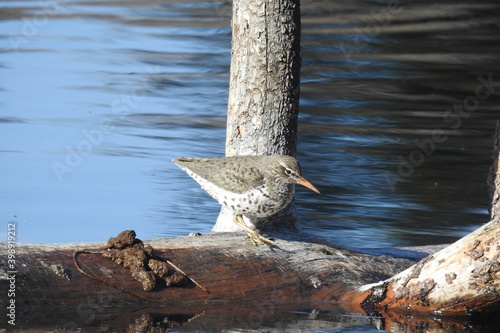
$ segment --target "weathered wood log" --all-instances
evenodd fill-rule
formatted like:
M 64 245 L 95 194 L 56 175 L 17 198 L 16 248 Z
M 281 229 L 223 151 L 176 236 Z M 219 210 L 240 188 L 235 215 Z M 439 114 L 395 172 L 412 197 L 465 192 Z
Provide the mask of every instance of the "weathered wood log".
M 182 287 L 168 287 L 159 284 L 150 292 L 143 291 L 143 285 L 133 277 L 130 270 L 101 255 L 105 248 L 105 243 L 38 244 L 15 244 L 15 268 L 0 281 L 0 290 L 14 290 L 15 296 L 9 299 L 2 297 L 0 301 L 2 307 L 7 309 L 13 299 L 17 326 L 54 329 L 63 326 L 68 332 L 83 327 L 89 327 L 93 330 L 116 316 L 123 319 L 112 324 L 114 331 L 124 331 L 130 323 L 128 318 L 136 318 L 134 326 L 149 325 L 153 327 L 166 324 L 185 323 L 203 314 L 202 322 L 211 330 L 233 328 L 230 320 L 221 322 L 221 318 L 238 318 L 237 327 L 258 327 L 263 322 L 258 318 L 267 318 L 275 320 L 291 310 L 313 309 L 330 311 L 342 294 L 351 289 L 352 284 L 359 285 L 384 279 L 411 265 L 413 261 L 388 257 L 365 255 L 338 248 L 311 236 L 300 234 L 280 235 L 276 240 L 278 247 L 253 246 L 246 240 L 244 233 L 212 233 L 197 237 L 182 237 L 145 240 L 144 245 L 153 247 L 155 255 L 160 260 L 167 259 L 185 272 L 191 280 Z M 6 259 L 3 255 L 0 259 L 0 267 L 6 267 Z M 200 288 L 190 281 L 195 281 L 205 289 Z M 76 269 L 75 261 L 78 266 L 85 274 Z M 1 251 L 7 246 L 3 243 Z
M 387 255 L 362 254 L 336 247 L 320 239 L 300 233 L 281 235 L 276 240 L 278 248 L 254 247 L 247 242 L 243 233 L 212 233 L 196 237 L 182 237 L 145 240 L 143 244 L 153 246 L 155 255 L 159 260 L 170 260 L 190 278 L 183 287 L 168 287 L 159 284 L 150 292 L 144 291 L 141 283 L 134 279 L 129 269 L 119 265 L 101 254 L 105 249 L 105 243 L 38 244 L 16 244 L 15 273 L 5 274 L 0 282 L 2 291 L 12 288 L 11 274 L 13 278 L 17 317 L 44 324 L 47 312 L 58 313 L 63 323 L 58 326 L 81 327 L 82 323 L 99 322 L 112 316 L 131 314 L 155 322 L 151 314 L 161 315 L 162 321 L 188 321 L 202 314 L 214 320 L 209 325 L 218 325 L 218 317 L 231 315 L 235 318 L 248 318 L 265 313 L 280 313 L 304 307 L 331 311 L 332 307 L 341 306 L 362 314 L 383 314 L 386 327 L 410 327 L 422 322 L 424 314 L 420 318 L 412 312 L 412 318 L 396 315 L 403 305 L 421 311 L 444 311 L 449 315 L 465 311 L 473 312 L 489 310 L 498 302 L 498 237 L 498 221 L 494 221 L 462 240 L 440 251 L 408 269 L 415 261 Z M 458 296 L 466 299 L 441 299 L 453 291 Z M 429 320 L 428 327 L 440 327 L 444 322 L 436 322 Z M 410 252 L 395 252 L 399 255 L 410 253 L 412 259 L 421 254 Z M 9 300 L 1 298 L 1 306 L 7 308 Z M 440 265 L 449 264 L 441 273 L 436 266 Z M 434 304 L 447 304 L 448 308 L 437 308 Z M 386 281 L 375 285 L 363 286 L 375 281 Z M 440 298 L 433 298 L 434 291 L 439 291 Z M 75 252 L 77 265 L 85 274 L 81 273 L 75 266 Z M 481 243 L 469 243 L 473 239 L 479 239 Z M 468 268 L 461 270 L 465 260 Z M 460 257 L 464 248 L 469 250 Z M 402 298 L 394 297 L 397 291 Z M 428 278 L 428 272 L 435 274 Z
M 478 312 L 500 305 L 500 218 L 486 224 L 475 231 L 440 251 L 423 259 L 415 265 L 392 277 L 376 284 L 363 286 L 354 291 L 349 292 L 341 298 L 348 303 L 357 305 L 369 313 L 396 312 L 422 312 L 448 315 L 459 314 L 464 314 L 471 311 Z
M 334 301 L 353 287 L 387 278 L 414 263 L 408 260 L 360 254 L 336 247 L 308 235 L 298 234 L 285 235 L 287 239 L 276 239 L 278 246 L 271 248 L 263 246 L 255 247 L 248 243 L 242 233 L 212 233 L 197 237 L 181 237 L 146 240 L 144 245 L 152 245 L 156 257 L 167 259 L 179 267 L 193 280 L 205 288 L 208 292 L 189 282 L 185 287 L 172 287 L 158 286 L 151 292 L 142 291 L 142 285 L 133 278 L 127 269 L 102 256 L 104 243 L 37 244 L 16 244 L 16 302 L 20 305 L 40 306 L 55 305 L 78 305 L 86 296 L 103 293 L 112 295 L 113 302 L 120 303 L 147 301 L 179 305 L 185 302 L 191 304 L 198 302 L 214 301 L 235 302 L 271 299 L 280 302 L 303 300 L 308 301 Z M 102 283 L 81 274 L 75 267 L 74 253 L 86 249 L 76 257 L 77 265 L 87 274 L 102 279 Z

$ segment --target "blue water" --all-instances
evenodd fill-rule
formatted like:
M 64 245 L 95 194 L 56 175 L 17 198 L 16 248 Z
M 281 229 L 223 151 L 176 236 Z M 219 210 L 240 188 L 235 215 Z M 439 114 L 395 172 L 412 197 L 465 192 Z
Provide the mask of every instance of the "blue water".
M 49 7 L 36 2 L 3 1 L 0 25 L 2 54 L 0 88 L 0 221 L 18 223 L 18 242 L 45 242 L 103 241 L 125 229 L 134 229 L 141 239 L 211 231 L 220 207 L 170 160 L 178 156 L 212 157 L 224 155 L 226 102 L 228 97 L 231 4 L 219 2 L 166 3 L 161 1 L 138 5 L 134 2 L 59 1 Z M 298 155 L 306 177 L 320 189 L 322 197 L 299 187 L 296 199 L 303 230 L 325 236 L 335 243 L 352 248 L 397 246 L 452 242 L 488 220 L 488 195 L 485 180 L 489 169 L 493 129 L 499 104 L 498 89 L 480 104 L 470 117 L 447 121 L 445 111 L 473 96 L 481 76 L 500 80 L 498 56 L 498 26 L 492 23 L 497 4 L 489 1 L 457 6 L 443 2 L 442 7 L 402 2 L 398 10 L 390 12 L 386 3 L 370 2 L 360 5 L 315 1 L 303 3 L 303 58 Z M 412 170 L 405 170 L 401 161 L 417 156 L 419 142 L 431 139 L 435 129 L 443 129 L 448 136 Z M 456 25 L 465 25 L 460 34 L 455 34 Z M 366 30 L 375 24 L 377 31 Z M 5 239 L 6 227 L 0 233 Z

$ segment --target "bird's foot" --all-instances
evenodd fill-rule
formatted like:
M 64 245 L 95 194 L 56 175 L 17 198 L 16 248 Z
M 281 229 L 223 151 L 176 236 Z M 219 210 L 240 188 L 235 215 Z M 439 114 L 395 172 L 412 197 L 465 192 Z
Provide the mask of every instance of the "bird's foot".
M 252 233 L 248 232 L 247 233 L 247 238 L 256 246 L 260 245 L 275 246 L 278 244 L 269 239 L 262 236 L 258 233 L 252 230 Z
M 247 234 L 247 238 L 256 246 L 261 245 L 274 246 L 278 244 L 275 242 L 262 236 L 257 232 L 256 231 L 249 228 L 244 221 L 241 215 L 236 215 L 233 220 L 235 224 L 242 228 Z

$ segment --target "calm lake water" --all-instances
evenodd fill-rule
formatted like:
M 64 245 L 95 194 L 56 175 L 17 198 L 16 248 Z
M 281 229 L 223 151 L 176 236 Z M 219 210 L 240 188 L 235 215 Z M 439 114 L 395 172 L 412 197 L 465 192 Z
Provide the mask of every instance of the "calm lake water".
M 0 6 L 1 47 L 0 76 L 0 220 L 5 221 L 0 236 L 5 240 L 8 222 L 17 221 L 18 242 L 51 242 L 104 241 L 125 229 L 134 229 L 140 239 L 210 231 L 217 217 L 220 206 L 170 160 L 178 156 L 211 157 L 224 155 L 226 105 L 229 79 L 231 2 L 213 1 L 127 1 L 55 0 L 51 1 L 1 1 Z M 298 156 L 305 177 L 317 186 L 323 196 L 298 187 L 296 201 L 303 230 L 323 236 L 339 245 L 356 249 L 450 243 L 488 221 L 488 192 L 486 181 L 491 161 L 494 127 L 500 116 L 500 4 L 497 0 L 471 1 L 302 1 L 302 75 Z M 327 332 L 370 332 L 363 324 L 346 330 L 332 327 L 327 325 L 304 331 Z

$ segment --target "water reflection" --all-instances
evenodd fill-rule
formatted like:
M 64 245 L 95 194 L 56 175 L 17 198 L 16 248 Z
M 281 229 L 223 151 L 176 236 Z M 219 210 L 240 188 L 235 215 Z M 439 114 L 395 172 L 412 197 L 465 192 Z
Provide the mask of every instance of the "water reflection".
M 22 331 L 27 331 L 32 327 L 45 332 L 51 331 L 106 332 L 208 332 L 320 332 L 347 332 L 351 333 L 384 332 L 477 332 L 489 333 L 497 332 L 498 320 L 488 323 L 478 318 L 471 317 L 448 320 L 444 318 L 433 318 L 413 316 L 385 317 L 379 316 L 362 316 L 336 309 L 328 309 L 301 307 L 290 310 L 290 306 L 274 304 L 259 304 L 255 303 L 230 308 L 220 304 L 208 306 L 203 310 L 198 306 L 183 308 L 177 312 L 168 309 L 168 307 L 118 308 L 100 309 L 105 311 L 96 312 L 92 309 L 85 307 L 86 312 L 73 313 L 65 312 L 54 318 L 49 311 L 29 311 L 22 314 L 32 317 L 31 321 L 21 324 Z M 86 320 L 74 321 L 87 317 Z

